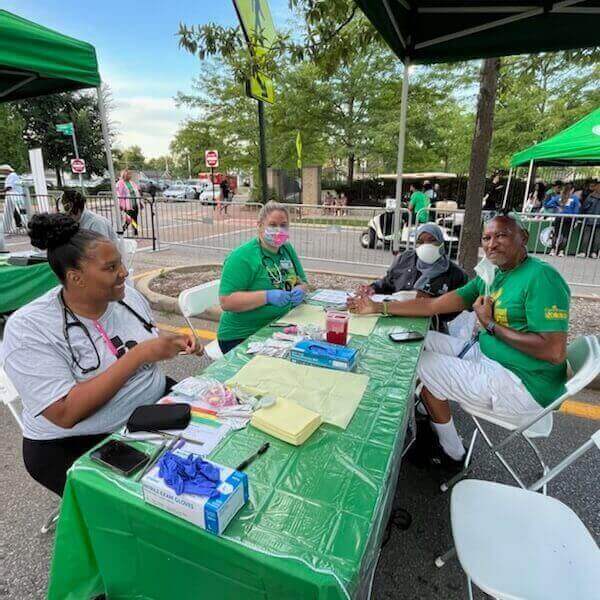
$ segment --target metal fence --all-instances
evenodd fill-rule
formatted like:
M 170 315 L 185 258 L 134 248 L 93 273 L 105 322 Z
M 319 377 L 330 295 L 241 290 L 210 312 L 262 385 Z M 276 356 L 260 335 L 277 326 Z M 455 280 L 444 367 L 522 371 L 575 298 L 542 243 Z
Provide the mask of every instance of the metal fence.
M 393 261 L 394 211 L 368 207 L 328 207 L 319 205 L 289 204 L 291 239 L 300 257 L 347 271 L 350 264 L 370 267 L 379 272 Z M 551 263 L 560 271 L 570 285 L 596 289 L 600 288 L 600 215 L 559 215 L 519 214 L 529 233 L 528 249 L 530 253 Z M 172 203 L 157 201 L 157 211 L 160 216 L 160 234 L 161 242 L 172 247 L 183 247 L 214 252 L 224 256 L 229 251 L 255 236 L 259 204 L 234 202 L 227 205 L 227 210 L 198 202 Z M 443 227 L 448 251 L 452 258 L 457 259 L 465 210 L 448 207 L 437 207 L 429 210 L 429 219 Z M 399 237 L 400 251 L 414 245 L 416 228 L 413 215 L 403 208 L 401 212 L 402 226 Z M 483 213 L 484 220 L 492 215 Z
M 149 197 L 143 198 L 139 205 L 139 209 L 134 218 L 123 211 L 116 211 L 111 195 L 86 196 L 86 208 L 107 218 L 116 232 L 120 232 L 123 237 L 151 241 L 153 249 L 158 249 L 158 219 L 155 207 L 155 202 Z M 27 223 L 33 214 L 47 211 L 53 213 L 59 210 L 59 201 L 61 193 L 44 196 L 28 195 L 16 198 L 9 195 L 0 199 L 0 209 L 1 221 L 5 235 L 27 236 Z
M 287 204 L 290 214 L 291 241 L 302 259 L 318 262 L 318 267 L 351 272 L 353 266 L 362 272 L 382 273 L 393 260 L 394 211 L 370 207 L 336 207 L 300 204 Z M 139 212 L 138 240 L 151 240 L 153 249 L 164 247 L 185 249 L 186 256 L 207 256 L 224 258 L 228 252 L 255 236 L 260 204 L 237 201 L 217 205 L 194 200 L 175 202 L 159 197 L 153 202 L 147 200 L 145 210 Z M 520 215 L 529 232 L 528 250 L 531 254 L 549 262 L 559 270 L 569 284 L 591 293 L 597 293 L 600 288 L 600 215 L 560 215 L 527 213 Z M 465 211 L 455 208 L 452 202 L 429 210 L 428 218 L 444 228 L 446 244 L 451 257 L 457 259 Z M 112 200 L 108 196 L 87 198 L 87 206 L 110 220 L 116 230 L 122 229 L 123 221 L 116 224 Z M 399 237 L 400 251 L 414 245 L 416 228 L 413 215 L 403 208 L 401 212 L 402 226 Z M 33 198 L 31 210 L 37 212 L 40 206 L 40 199 Z M 125 232 L 125 237 L 136 237 L 130 225 Z M 56 200 L 48 198 L 50 210 L 56 210 Z

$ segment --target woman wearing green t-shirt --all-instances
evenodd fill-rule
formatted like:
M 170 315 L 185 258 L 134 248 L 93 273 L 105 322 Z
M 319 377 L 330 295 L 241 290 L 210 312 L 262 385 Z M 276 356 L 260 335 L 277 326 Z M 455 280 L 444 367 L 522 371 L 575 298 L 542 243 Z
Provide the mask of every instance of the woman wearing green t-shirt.
M 269 323 L 284 316 L 289 310 L 303 301 L 306 293 L 306 276 L 294 248 L 289 242 L 289 214 L 286 205 L 271 201 L 260 210 L 258 218 L 258 231 L 256 237 L 232 251 L 225 261 L 220 282 L 220 303 L 223 310 L 217 336 L 223 355 Z

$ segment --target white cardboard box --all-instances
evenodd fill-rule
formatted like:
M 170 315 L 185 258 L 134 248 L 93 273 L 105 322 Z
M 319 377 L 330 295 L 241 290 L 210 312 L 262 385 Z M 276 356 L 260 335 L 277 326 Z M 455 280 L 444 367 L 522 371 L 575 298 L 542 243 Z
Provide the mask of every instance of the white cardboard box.
M 158 466 L 153 467 L 142 479 L 142 485 L 144 500 L 148 503 L 186 520 L 212 533 L 219 535 L 223 532 L 233 517 L 248 500 L 248 479 L 247 474 L 210 462 L 220 470 L 221 476 L 221 482 L 217 489 L 221 494 L 215 498 L 210 498 L 189 494 L 178 495 L 158 476 L 159 470 Z

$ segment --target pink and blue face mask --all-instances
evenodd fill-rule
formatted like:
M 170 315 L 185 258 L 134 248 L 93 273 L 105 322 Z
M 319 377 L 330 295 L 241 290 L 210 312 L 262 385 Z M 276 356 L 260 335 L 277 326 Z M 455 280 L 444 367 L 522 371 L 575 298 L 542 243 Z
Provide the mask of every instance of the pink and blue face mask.
M 266 226 L 264 229 L 264 241 L 269 245 L 278 248 L 285 244 L 289 239 L 289 231 L 287 227 L 276 227 Z

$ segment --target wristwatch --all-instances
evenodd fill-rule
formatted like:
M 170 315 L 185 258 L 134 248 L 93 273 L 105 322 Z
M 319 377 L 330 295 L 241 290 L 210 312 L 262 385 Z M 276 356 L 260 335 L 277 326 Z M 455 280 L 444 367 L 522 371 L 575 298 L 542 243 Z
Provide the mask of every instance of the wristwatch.
M 493 336 L 495 335 L 496 322 L 494 320 L 490 320 L 486 327 L 485 328 L 488 333 Z
M 382 313 L 384 316 L 388 316 L 389 313 L 388 312 L 389 300 L 385 299 L 382 302 Z

